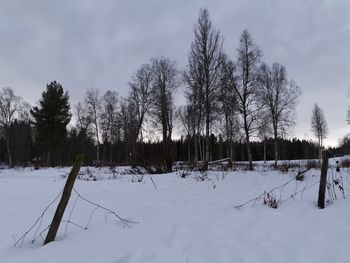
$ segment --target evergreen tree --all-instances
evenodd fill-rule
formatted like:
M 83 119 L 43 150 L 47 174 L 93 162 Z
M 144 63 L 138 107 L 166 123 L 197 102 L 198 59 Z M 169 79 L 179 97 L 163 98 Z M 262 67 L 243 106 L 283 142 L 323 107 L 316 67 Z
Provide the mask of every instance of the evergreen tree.
M 42 94 L 42 98 L 39 102 L 39 107 L 34 107 L 30 112 L 34 119 L 33 123 L 36 130 L 36 142 L 46 151 L 47 155 L 46 164 L 51 165 L 52 163 L 50 159 L 52 153 L 60 147 L 64 141 L 67 132 L 66 128 L 71 119 L 68 91 L 64 92 L 61 84 L 55 81 L 47 84 L 46 90 Z

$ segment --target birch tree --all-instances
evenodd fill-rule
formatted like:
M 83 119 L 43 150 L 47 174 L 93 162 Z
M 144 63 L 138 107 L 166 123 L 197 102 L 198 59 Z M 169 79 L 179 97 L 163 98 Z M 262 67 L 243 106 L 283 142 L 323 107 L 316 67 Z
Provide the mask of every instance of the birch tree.
M 177 108 L 176 115 L 179 122 L 183 129 L 186 133 L 187 145 L 187 151 L 188 163 L 191 163 L 192 159 L 191 148 L 191 138 L 194 138 L 195 134 L 195 129 L 194 114 L 193 110 L 192 105 L 188 104 L 189 105 L 180 106 Z
M 153 101 L 152 76 L 153 78 L 152 66 L 149 64 L 143 64 L 137 72 L 132 76 L 132 80 L 129 84 L 131 90 L 129 95 L 127 99 L 124 104 L 123 111 L 129 111 L 131 115 L 129 117 L 133 119 L 125 123 L 124 128 L 128 125 L 128 133 L 130 145 L 131 150 L 129 154 L 131 157 L 134 166 L 138 158 L 137 147 L 136 148 L 137 141 L 141 133 L 145 120 L 146 116 L 150 111 L 153 105 Z
M 184 75 L 185 81 L 189 89 L 189 97 L 191 102 L 197 104 L 196 107 L 201 115 L 203 109 L 203 114 L 205 129 L 205 134 L 204 169 L 208 169 L 209 155 L 209 139 L 211 127 L 218 111 L 217 105 L 219 90 L 219 84 L 220 70 L 222 59 L 222 39 L 219 31 L 213 28 L 209 17 L 209 13 L 207 9 L 201 9 L 197 23 L 194 28 L 194 41 L 192 42 L 189 57 L 188 65 Z
M 244 30 L 241 35 L 239 43 L 237 62 L 237 68 L 238 80 L 237 85 L 234 86 L 236 90 L 238 111 L 242 119 L 242 123 L 245 136 L 245 142 L 246 142 L 249 165 L 249 169 L 253 170 L 252 158 L 250 141 L 252 133 L 256 132 L 256 128 L 257 114 L 258 110 L 256 106 L 257 98 L 256 94 L 258 66 L 259 66 L 261 57 L 261 50 L 254 42 L 250 34 L 247 30 Z
M 94 132 L 96 143 L 96 157 L 97 165 L 99 165 L 101 161 L 100 158 L 100 129 L 99 125 L 101 112 L 101 99 L 99 95 L 99 90 L 97 89 L 88 89 L 86 93 L 85 104 L 86 104 L 89 117 L 94 128 Z
M 101 112 L 100 121 L 102 133 L 102 137 L 104 142 L 104 155 L 106 150 L 106 143 L 110 142 L 109 161 L 111 164 L 113 160 L 113 149 L 112 145 L 116 142 L 116 138 L 118 134 L 119 124 L 119 100 L 117 92 L 108 90 L 102 97 L 101 106 Z
M 151 112 L 155 121 L 156 126 L 161 126 L 162 131 L 162 135 L 163 153 L 166 170 L 170 173 L 172 170 L 171 149 L 171 140 L 173 125 L 174 103 L 173 94 L 178 85 L 177 72 L 175 62 L 171 61 L 170 59 L 161 57 L 152 59 L 152 73 L 153 71 L 152 84 L 153 104 Z
M 292 80 L 288 80 L 286 70 L 284 66 L 274 62 L 271 69 L 266 63 L 262 63 L 259 70 L 258 81 L 258 87 L 257 91 L 259 104 L 259 108 L 265 109 L 266 115 L 266 120 L 272 124 L 272 128 L 274 140 L 274 151 L 275 161 L 274 166 L 277 167 L 278 157 L 278 137 L 281 135 L 282 131 L 286 131 L 290 127 L 295 125 L 294 117 L 297 100 L 300 95 L 300 88 Z
M 228 60 L 227 56 L 223 56 L 222 69 L 220 83 L 220 105 L 223 122 L 224 129 L 223 130 L 226 138 L 227 150 L 227 155 L 230 159 L 230 164 L 232 164 L 234 160 L 234 149 L 233 147 L 234 143 L 234 139 L 239 133 L 240 124 L 238 119 L 237 112 L 237 96 L 235 90 L 235 86 L 237 85 L 237 81 L 236 67 L 232 60 Z
M 325 138 L 326 140 L 328 133 L 328 128 L 326 120 L 324 114 L 323 110 L 317 105 L 319 104 L 314 104 L 311 121 L 311 127 L 314 134 L 317 139 L 318 144 L 319 148 L 319 155 L 320 159 L 322 158 L 322 154 L 323 142 Z

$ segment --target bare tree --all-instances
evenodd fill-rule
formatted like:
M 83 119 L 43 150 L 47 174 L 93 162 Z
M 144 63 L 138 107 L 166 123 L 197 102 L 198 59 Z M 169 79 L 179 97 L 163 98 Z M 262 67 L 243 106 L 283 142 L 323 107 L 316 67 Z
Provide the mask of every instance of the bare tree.
M 203 91 L 201 86 L 195 83 L 191 76 L 185 71 L 184 78 L 187 85 L 188 89 L 185 95 L 187 102 L 187 107 L 191 112 L 191 122 L 192 130 L 191 128 L 192 133 L 191 135 L 193 139 L 194 148 L 193 161 L 196 165 L 199 159 L 199 150 L 201 143 L 200 144 L 201 133 L 203 126 Z
M 269 115 L 266 111 L 262 111 L 259 115 L 258 122 L 258 138 L 263 142 L 263 146 L 264 156 L 263 154 L 264 163 L 266 163 L 267 154 L 266 151 L 267 151 L 266 142 L 268 138 L 272 133 L 271 124 L 270 120 Z
M 77 102 L 79 103 L 75 106 L 75 114 L 77 118 L 77 125 L 79 130 L 83 132 L 83 134 L 89 134 L 90 127 L 92 122 L 91 117 L 85 104 L 80 103 L 82 102 Z
M 153 96 L 152 81 L 153 75 L 152 66 L 149 64 L 143 64 L 137 72 L 132 76 L 132 80 L 129 84 L 131 89 L 129 96 L 123 108 L 124 112 L 129 111 L 131 120 L 127 122 L 129 127 L 128 138 L 131 147 L 129 155 L 131 155 L 131 161 L 135 166 L 138 156 L 136 145 L 138 139 L 141 133 L 143 124 L 144 125 L 146 114 L 148 114 L 153 105 Z M 126 126 L 124 122 L 124 129 Z
M 195 127 L 194 114 L 192 105 L 187 104 L 183 106 L 179 106 L 176 111 L 177 120 L 178 120 L 186 133 L 187 141 L 187 147 L 188 163 L 192 163 L 190 162 L 193 161 L 191 151 L 191 138 L 194 138 L 195 134 Z
M 311 122 L 312 131 L 317 139 L 319 147 L 319 154 L 321 160 L 322 156 L 323 140 L 327 138 L 328 132 L 327 122 L 326 121 L 323 110 L 319 107 L 317 103 L 315 103 L 313 108 Z
M 11 124 L 13 123 L 15 119 L 20 117 L 21 113 L 21 110 L 25 108 L 21 98 L 15 95 L 13 90 L 9 87 L 1 89 L 0 96 L 0 123 L 3 130 L 5 139 L 9 165 L 12 166 L 12 157 L 10 149 L 10 135 L 9 133 Z
M 173 127 L 173 123 L 174 103 L 173 94 L 178 85 L 178 80 L 176 67 L 174 62 L 167 58 L 160 57 L 152 59 L 152 66 L 153 76 L 152 80 L 153 98 L 153 103 L 152 114 L 155 120 L 156 126 L 161 125 L 162 129 L 162 134 L 163 152 L 165 163 L 166 170 L 171 173 L 172 169 L 172 164 L 170 148 L 171 148 L 171 139 Z
M 98 166 L 100 163 L 100 129 L 99 124 L 100 120 L 101 108 L 101 100 L 99 94 L 99 90 L 97 89 L 88 89 L 86 93 L 85 103 L 86 105 L 89 117 L 94 128 L 94 132 L 96 143 L 96 159 Z
M 238 80 L 237 85 L 234 86 L 236 91 L 238 111 L 242 118 L 246 144 L 247 145 L 247 149 L 249 165 L 249 169 L 253 170 L 252 158 L 250 140 L 252 133 L 256 131 L 257 110 L 256 103 L 256 94 L 258 66 L 259 66 L 261 55 L 261 49 L 254 43 L 250 33 L 246 30 L 244 30 L 241 35 L 239 43 L 237 63 L 236 62 L 237 68 Z
M 30 121 L 31 116 L 30 111 L 32 107 L 31 104 L 22 100 L 21 100 L 19 109 L 18 110 L 18 118 L 23 121 L 29 123 Z
M 200 119 L 202 111 L 205 124 L 205 142 L 204 169 L 208 169 L 209 155 L 209 140 L 211 125 L 215 118 L 218 111 L 218 102 L 220 70 L 222 59 L 222 39 L 219 32 L 213 28 L 209 17 L 209 13 L 207 9 L 201 9 L 199 15 L 198 21 L 194 28 L 194 41 L 192 42 L 187 69 L 185 72 L 184 77 L 186 83 L 189 89 L 189 94 L 188 98 L 191 103 L 195 103 L 198 111 L 198 122 Z
M 100 122 L 102 133 L 102 138 L 104 142 L 104 155 L 106 148 L 106 143 L 110 142 L 109 160 L 112 164 L 113 151 L 112 150 L 112 146 L 116 141 L 118 133 L 119 134 L 118 130 L 120 129 L 119 120 L 119 100 L 117 92 L 108 90 L 102 97 Z
M 132 107 L 135 105 L 130 100 L 126 99 L 122 99 L 120 103 L 120 112 L 119 116 L 121 124 L 122 135 L 124 140 L 126 144 L 125 153 L 126 158 L 130 163 L 131 161 L 134 167 L 135 163 L 132 159 L 133 156 L 131 156 L 133 147 L 137 148 L 136 147 L 136 142 L 137 138 L 134 140 L 138 123 L 137 119 L 132 117 L 132 116 L 136 116 L 137 112 L 136 111 L 136 107 Z
M 259 104 L 259 108 L 264 108 L 266 113 L 266 121 L 271 123 L 274 137 L 275 157 L 275 161 L 274 166 L 277 167 L 278 158 L 278 138 L 282 131 L 286 131 L 287 129 L 295 124 L 294 119 L 297 100 L 300 95 L 300 88 L 292 80 L 288 80 L 286 70 L 284 66 L 274 62 L 271 69 L 266 63 L 262 63 L 259 70 L 258 83 L 259 88 L 257 90 Z
M 224 134 L 226 138 L 227 148 L 227 155 L 230 159 L 230 164 L 232 164 L 234 160 L 234 149 L 233 147 L 234 139 L 239 133 L 240 125 L 237 114 L 237 97 L 235 89 L 237 82 L 236 67 L 234 63 L 225 56 L 223 56 L 223 60 L 221 76 L 220 85 L 220 98 L 219 96 L 221 112 L 223 117 L 224 129 Z

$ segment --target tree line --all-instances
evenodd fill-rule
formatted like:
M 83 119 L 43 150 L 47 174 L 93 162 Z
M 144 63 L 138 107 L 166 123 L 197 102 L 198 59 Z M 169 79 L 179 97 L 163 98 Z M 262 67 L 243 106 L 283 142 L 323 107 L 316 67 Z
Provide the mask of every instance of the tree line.
M 9 88 L 3 88 L 0 94 L 0 121 L 2 132 L 0 159 L 5 160 L 11 165 L 32 162 L 43 165 L 63 165 L 72 163 L 75 154 L 84 153 L 86 163 L 98 165 L 109 164 L 156 164 L 165 171 L 172 171 L 173 161 L 186 161 L 194 165 L 200 165 L 206 170 L 210 161 L 222 158 L 229 158 L 230 165 L 239 160 L 249 161 L 249 169 L 253 169 L 252 160 L 273 159 L 276 167 L 279 159 L 314 158 L 326 134 L 321 132 L 318 138 L 318 145 L 306 140 L 286 139 L 287 132 L 295 123 L 295 109 L 301 91 L 294 81 L 288 77 L 286 67 L 276 62 L 270 65 L 263 61 L 261 50 L 248 31 L 244 30 L 240 36 L 235 58 L 231 58 L 224 50 L 222 33 L 213 27 L 207 9 L 201 9 L 193 31 L 194 38 L 190 46 L 187 64 L 184 70 L 177 69 L 176 62 L 166 57 L 157 57 L 140 66 L 132 76 L 129 85 L 129 92 L 126 98 L 120 97 L 116 91 L 109 90 L 102 95 L 98 89 L 88 89 L 83 100 L 71 108 L 68 92 L 64 90 L 61 84 L 55 81 L 48 84 L 37 106 L 33 107 L 26 103 Z M 174 92 L 180 86 L 185 87 L 186 105 L 175 105 Z M 174 128 L 181 134 L 181 139 L 173 140 Z M 158 139 L 149 140 L 151 130 L 156 132 Z M 75 123 L 68 126 L 74 113 Z

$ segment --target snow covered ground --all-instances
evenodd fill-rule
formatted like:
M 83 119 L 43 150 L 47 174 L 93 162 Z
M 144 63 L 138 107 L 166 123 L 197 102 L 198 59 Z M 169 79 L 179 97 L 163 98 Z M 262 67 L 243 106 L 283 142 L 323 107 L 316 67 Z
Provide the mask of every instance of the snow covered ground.
M 56 241 L 44 246 L 40 237 L 31 243 L 35 231 L 30 232 L 21 247 L 13 247 L 14 239 L 18 239 L 35 221 L 45 208 L 57 195 L 63 187 L 65 182 L 64 174 L 68 172 L 69 168 L 62 169 L 22 170 L 0 170 L 0 262 L 9 263 L 74 262 L 123 263 L 160 262 L 164 263 L 197 262 L 267 262 L 271 263 L 292 262 L 350 262 L 349 246 L 350 230 L 350 199 L 343 199 L 341 193 L 337 190 L 338 200 L 321 210 L 316 207 L 318 187 L 319 170 L 311 170 L 307 173 L 304 182 L 293 180 L 282 189 L 274 192 L 277 199 L 284 200 L 307 186 L 312 186 L 274 209 L 262 204 L 261 200 L 238 209 L 234 207 L 292 179 L 298 171 L 283 173 L 274 171 L 236 172 L 208 172 L 209 180 L 201 181 L 196 179 L 196 173 L 184 178 L 177 173 L 162 175 L 151 175 L 158 189 L 157 191 L 149 175 L 145 175 L 142 182 L 135 182 L 135 175 L 126 175 L 127 169 L 120 168 L 114 176 L 106 169 L 99 170 L 89 169 L 98 176 L 98 181 L 76 180 L 75 188 L 81 195 L 88 199 L 115 211 L 123 217 L 140 223 L 125 226 L 112 216 L 99 209 L 94 212 L 87 230 L 83 230 L 70 224 L 65 231 L 66 223 L 62 224 Z M 81 199 L 77 199 L 70 221 L 85 226 L 94 207 Z M 51 221 L 57 202 L 45 214 L 41 229 L 45 228 Z M 341 170 L 345 188 L 350 189 L 348 171 Z M 74 192 L 64 217 L 67 221 L 76 196 Z M 350 191 L 344 193 L 350 195 Z

